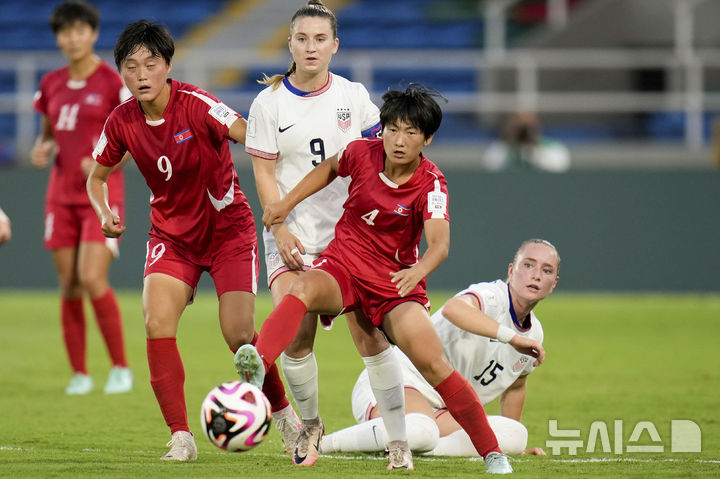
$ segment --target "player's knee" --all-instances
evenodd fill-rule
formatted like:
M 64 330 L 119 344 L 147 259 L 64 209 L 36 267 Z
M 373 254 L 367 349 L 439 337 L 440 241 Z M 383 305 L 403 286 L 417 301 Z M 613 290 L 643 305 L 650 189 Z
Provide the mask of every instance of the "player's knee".
M 436 386 L 449 376 L 453 370 L 452 368 L 442 355 L 420 362 L 414 364 L 425 380 L 433 386 Z
M 316 289 L 312 283 L 306 279 L 305 275 L 302 275 L 294 280 L 291 284 L 287 294 L 295 296 L 307 305 L 310 303 L 317 293 Z
M 439 429 L 435 420 L 423 414 L 417 413 L 408 413 L 406 416 L 406 426 L 409 445 L 412 451 L 417 452 L 425 452 L 433 450 L 437 446 L 439 439 Z
M 528 432 L 525 426 L 521 423 L 513 419 L 502 416 L 488 416 L 488 421 L 498 441 L 499 446 L 502 451 L 509 454 L 520 454 L 527 448 Z

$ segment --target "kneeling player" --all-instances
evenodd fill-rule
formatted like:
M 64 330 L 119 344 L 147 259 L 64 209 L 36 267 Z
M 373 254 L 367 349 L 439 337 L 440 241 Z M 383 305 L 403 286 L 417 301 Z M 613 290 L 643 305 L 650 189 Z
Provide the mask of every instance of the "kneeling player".
M 474 284 L 457 294 L 432 316 L 433 325 L 442 341 L 445 354 L 453 365 L 471 384 L 484 405 L 500 396 L 500 416 L 487 417 L 503 452 L 514 454 L 522 453 L 545 454 L 540 448 L 526 449 L 528 433 L 520 421 L 526 394 L 527 375 L 544 360 L 545 353 L 542 347 L 543 330 L 533 311 L 534 306 L 551 293 L 557 285 L 560 259 L 557 249 L 547 241 L 532 238 L 521 245 L 508 269 L 508 280 Z M 478 456 L 467 434 L 447 410 L 442 398 L 423 378 L 404 354 L 396 348 L 395 353 L 402 366 L 405 390 L 407 432 L 411 450 L 447 456 Z M 320 453 L 346 451 L 377 451 L 386 449 L 385 428 L 364 369 L 355 385 L 352 396 L 353 413 L 359 424 L 325 436 L 320 443 Z M 537 359 L 527 354 L 533 350 Z

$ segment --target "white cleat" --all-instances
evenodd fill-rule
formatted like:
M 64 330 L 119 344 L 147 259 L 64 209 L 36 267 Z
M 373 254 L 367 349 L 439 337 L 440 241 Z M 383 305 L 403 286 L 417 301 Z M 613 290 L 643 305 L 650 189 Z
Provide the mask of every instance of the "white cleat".
M 188 461 L 197 459 L 197 448 L 192 434 L 186 431 L 177 431 L 172 434 L 172 438 L 166 445 L 172 448 L 161 459 L 163 460 Z
M 70 382 L 68 386 L 66 387 L 65 392 L 68 395 L 85 395 L 91 392 L 94 387 L 92 378 L 88 375 L 80 373 L 75 373 Z
M 485 459 L 487 469 L 487 473 L 498 474 L 509 474 L 514 472 L 513 468 L 509 463 L 508 457 L 506 454 L 495 452 L 490 452 Z
M 115 367 L 111 368 L 108 379 L 104 387 L 104 394 L 116 394 L 125 393 L 131 391 L 133 387 L 133 375 L 130 369 L 126 367 Z
M 388 441 L 388 457 L 389 463 L 387 467 L 387 470 L 401 469 L 414 470 L 412 454 L 407 440 Z
M 284 446 L 286 454 L 292 454 L 302 425 L 297 415 L 291 405 L 288 405 L 285 409 L 272 413 L 274 423 L 281 436 Z

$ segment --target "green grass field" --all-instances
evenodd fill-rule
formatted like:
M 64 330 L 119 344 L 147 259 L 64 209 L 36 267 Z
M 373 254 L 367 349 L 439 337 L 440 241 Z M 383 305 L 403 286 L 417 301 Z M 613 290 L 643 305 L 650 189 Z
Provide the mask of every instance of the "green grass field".
M 517 476 L 531 478 L 558 477 L 720 477 L 720 425 L 717 418 L 720 388 L 720 362 L 715 351 L 720 323 L 720 296 L 616 295 L 571 295 L 558 293 L 537 308 L 545 330 L 546 363 L 530 376 L 523 420 L 530 433 L 529 447 L 545 447 L 548 457 L 516 457 L 513 461 Z M 200 457 L 193 463 L 167 463 L 159 460 L 169 436 L 149 384 L 139 291 L 119 293 L 125 320 L 127 349 L 136 380 L 136 389 L 128 395 L 106 396 L 101 393 L 110 366 L 95 324 L 89 325 L 89 367 L 97 389 L 86 397 L 66 397 L 63 392 L 70 375 L 60 335 L 56 292 L 0 291 L 0 387 L 0 477 L 135 477 L 350 477 L 411 476 L 418 477 L 468 477 L 485 471 L 483 462 L 462 458 L 415 458 L 415 472 L 385 471 L 385 459 L 376 455 L 323 456 L 313 468 L 295 468 L 281 452 L 281 442 L 274 428 L 264 443 L 251 452 L 233 455 L 213 448 L 199 430 L 199 406 L 206 393 L 220 382 L 234 379 L 232 356 L 222 340 L 217 321 L 217 304 L 214 294 L 202 293 L 180 321 L 179 346 L 184 360 L 190 423 L 196 434 Z M 342 319 L 331 332 L 319 331 L 316 350 L 320 367 L 321 413 L 329 432 L 352 424 L 349 393 L 362 366 Z M 671 452 L 671 420 L 693 420 L 702 430 L 702 450 L 698 453 Z M 553 456 L 545 441 L 557 439 L 550 436 L 548 422 L 555 418 L 560 429 L 579 429 L 582 446 L 574 456 L 565 449 Z M 594 452 L 586 452 L 592 423 L 607 425 L 609 449 L 605 451 L 598 435 Z M 658 431 L 659 442 L 646 429 L 636 442 L 630 438 L 639 421 L 650 421 Z M 271 309 L 268 296 L 259 296 L 257 317 L 264 318 Z M 629 446 L 662 446 L 664 452 L 627 452 Z M 436 294 L 431 299 L 438 308 L 448 295 Z M 615 420 L 622 421 L 623 431 L 616 435 Z M 487 412 L 497 413 L 497 404 L 490 404 Z

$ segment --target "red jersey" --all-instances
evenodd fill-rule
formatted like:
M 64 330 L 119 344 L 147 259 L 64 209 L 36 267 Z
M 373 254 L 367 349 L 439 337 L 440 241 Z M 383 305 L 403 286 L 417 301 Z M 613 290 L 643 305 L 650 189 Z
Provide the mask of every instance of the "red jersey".
M 93 154 L 98 163 L 110 167 L 118 163 L 126 150 L 130 152 L 151 191 L 151 234 L 175 244 L 191 259 L 199 263 L 205 263 L 213 247 L 229 236 L 248 235 L 256 236 L 252 212 L 245 196 L 240 189 L 229 147 L 229 126 L 240 116 L 211 95 L 195 86 L 168 79 L 171 89 L 170 98 L 160 121 L 147 120 L 136 98 L 132 98 L 118 106 L 108 118 L 103 133 Z
M 80 167 L 82 158 L 91 158 L 93 150 L 101 134 L 105 120 L 117 105 L 129 96 L 118 73 L 103 61 L 85 81 L 71 81 L 68 66 L 48 73 L 42 78 L 38 91 L 35 95 L 34 108 L 47 117 L 51 125 L 58 148 L 56 159 L 51 171 L 47 194 L 47 202 L 74 205 L 90 205 L 86 190 L 86 178 Z M 123 173 L 119 170 L 112 174 L 108 181 L 111 204 L 123 203 L 124 192 Z
M 419 259 L 419 246 L 425 221 L 432 218 L 449 219 L 446 180 L 438 168 L 424 156 L 410 179 L 402 185 L 397 185 L 384 175 L 384 152 L 382 138 L 356 139 L 340 152 L 338 176 L 350 176 L 349 196 L 344 205 L 344 212 L 335 229 L 335 237 L 321 255 L 337 259 L 362 283 L 389 283 L 391 279 L 390 272 L 396 272 L 415 264 Z

